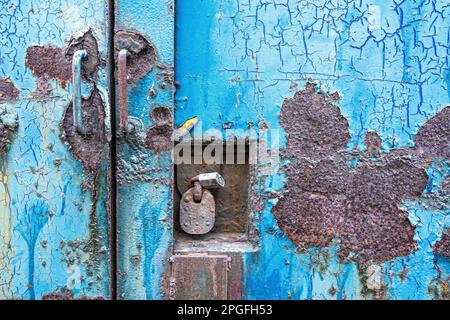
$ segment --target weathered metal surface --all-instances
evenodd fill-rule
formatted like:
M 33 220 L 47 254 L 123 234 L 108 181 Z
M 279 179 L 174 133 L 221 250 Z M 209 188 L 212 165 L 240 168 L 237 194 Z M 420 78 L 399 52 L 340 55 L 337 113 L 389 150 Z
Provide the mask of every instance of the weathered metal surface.
M 183 231 L 192 235 L 199 235 L 208 233 L 214 226 L 215 221 L 216 207 L 214 197 L 210 191 L 205 189 L 200 189 L 199 200 L 196 200 L 195 187 L 194 187 L 187 190 L 183 195 L 180 202 L 179 216 L 180 220 L 180 225 Z
M 228 278 L 229 258 L 225 255 L 213 255 L 189 254 L 187 255 L 175 255 L 171 257 L 171 262 L 172 266 L 171 270 L 170 287 L 170 298 L 178 300 L 222 300 L 227 299 Z
M 117 59 L 118 59 L 117 66 L 118 64 L 117 70 L 118 68 L 117 77 L 119 102 L 119 129 L 122 131 L 127 131 L 128 121 L 128 103 L 127 80 L 127 61 L 128 49 L 121 49 L 118 54 Z
M 107 59 L 106 29 L 106 2 L 102 0 L 69 1 L 1 1 L 0 6 L 0 138 L 1 142 L 0 181 L 0 299 L 38 299 L 62 294 L 71 299 L 100 297 L 110 298 L 108 222 L 108 147 L 105 124 L 108 110 L 105 66 L 99 62 Z M 81 65 L 83 122 L 91 132 L 91 136 L 81 136 L 74 130 L 72 108 L 71 63 L 74 51 L 86 49 L 89 57 Z
M 228 164 L 224 165 L 218 164 L 182 164 L 176 165 L 176 178 L 177 194 L 182 195 L 192 184 L 192 178 L 200 174 L 207 172 L 219 172 L 225 181 L 224 188 L 210 189 L 214 196 L 216 203 L 216 217 L 215 226 L 212 232 L 221 233 L 246 233 L 248 225 L 249 213 L 249 188 L 251 176 L 249 164 Z M 191 153 L 193 162 L 195 155 L 194 149 Z M 199 163 L 204 162 L 200 158 Z
M 126 135 L 117 137 L 117 166 L 118 254 L 118 299 L 155 299 L 167 297 L 166 279 L 169 275 L 170 265 L 169 261 L 172 239 L 172 202 L 173 174 L 170 151 L 173 122 L 173 48 L 174 15 L 167 1 L 149 0 L 116 0 L 116 27 L 115 43 L 116 57 L 120 49 L 127 49 L 130 53 L 127 60 L 128 80 L 128 109 L 130 127 L 135 128 Z
M 447 242 L 443 231 L 449 226 L 449 157 L 449 94 L 448 33 L 449 8 L 444 1 L 282 1 L 248 1 L 218 2 L 194 0 L 177 2 L 176 64 L 175 77 L 177 82 L 175 126 L 195 115 L 200 118 L 203 131 L 212 128 L 225 132 L 230 129 L 254 129 L 270 148 L 277 148 L 265 135 L 266 130 L 281 129 L 282 167 L 258 166 L 259 175 L 256 189 L 264 205 L 255 207 L 256 231 L 259 236 L 259 250 L 243 253 L 243 297 L 271 299 L 448 299 L 450 263 L 443 253 Z M 236 246 L 218 239 L 213 246 L 235 250 Z

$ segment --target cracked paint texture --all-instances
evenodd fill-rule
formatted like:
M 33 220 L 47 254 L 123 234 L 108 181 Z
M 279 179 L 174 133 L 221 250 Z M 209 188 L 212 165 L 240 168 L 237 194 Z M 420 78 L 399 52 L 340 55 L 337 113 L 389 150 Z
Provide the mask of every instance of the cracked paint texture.
M 67 46 L 73 35 L 83 34 L 91 27 L 99 47 L 98 56 L 106 60 L 106 2 L 102 0 L 63 1 L 8 0 L 0 2 L 0 79 L 7 79 L 14 83 L 16 98 L 1 101 L 8 113 L 1 113 L 2 126 L 17 115 L 17 126 L 8 146 L 0 153 L 0 299 L 39 299 L 47 297 L 62 297 L 64 293 L 71 298 L 109 297 L 109 262 L 107 192 L 108 153 L 106 148 L 94 184 L 95 193 L 84 187 L 88 180 L 82 164 L 73 154 L 68 144 L 61 140 L 61 123 L 66 109 L 71 102 L 70 59 L 65 59 L 61 51 Z M 96 85 L 107 112 L 106 72 L 104 66 L 95 71 Z M 89 96 L 93 83 L 83 82 L 83 96 Z M 47 69 L 49 57 L 55 69 Z
M 127 60 L 130 76 L 128 80 L 128 100 L 129 122 L 134 128 L 133 132 L 118 137 L 117 146 L 118 271 L 118 290 L 117 294 L 119 299 L 160 299 L 165 298 L 164 277 L 169 265 L 170 250 L 172 241 L 172 209 L 171 204 L 173 181 L 173 174 L 170 149 L 171 143 L 170 136 L 173 124 L 173 77 L 174 45 L 173 41 L 174 19 L 173 12 L 168 4 L 172 1 L 142 0 L 116 0 L 116 42 L 121 47 L 132 46 L 131 51 L 138 47 L 139 52 L 130 54 Z M 127 37 L 131 32 L 133 37 Z
M 175 126 L 195 115 L 200 117 L 204 130 L 214 128 L 226 132 L 227 128 L 245 129 L 250 125 L 282 130 L 281 148 L 294 152 L 294 159 L 315 163 L 315 153 L 304 149 L 289 149 L 289 136 L 298 141 L 318 137 L 311 128 L 293 127 L 287 130 L 280 119 L 283 102 L 305 88 L 306 83 L 314 83 L 317 92 L 323 94 L 338 92 L 339 99 L 332 101 L 348 126 L 348 132 L 330 150 L 350 155 L 343 160 L 344 166 L 368 176 L 372 166 L 358 167 L 363 158 L 390 157 L 399 162 L 403 156 L 411 165 L 401 166 L 400 175 L 421 177 L 415 193 L 395 200 L 396 206 L 389 205 L 388 211 L 401 210 L 391 220 L 406 239 L 406 247 L 381 259 L 362 259 L 343 259 L 342 248 L 346 249 L 346 257 L 355 257 L 364 245 L 362 238 L 344 240 L 355 247 L 343 247 L 332 232 L 326 242 L 316 243 L 309 241 L 297 242 L 279 227 L 280 221 L 288 212 L 276 211 L 284 193 L 289 187 L 289 177 L 295 177 L 292 159 L 284 158 L 280 170 L 259 176 L 258 191 L 265 207 L 256 213 L 259 236 L 259 251 L 244 253 L 244 279 L 243 298 L 252 299 L 448 299 L 450 260 L 435 253 L 446 240 L 441 236 L 450 224 L 448 194 L 449 165 L 448 150 L 448 105 L 450 101 L 449 43 L 450 6 L 444 1 L 433 0 L 419 1 L 351 1 L 328 0 L 310 1 L 209 1 L 177 1 L 175 78 L 179 85 L 176 92 Z M 366 202 L 368 218 L 375 214 Z M 394 193 L 399 190 L 395 182 L 391 186 Z M 285 119 L 296 115 L 290 111 Z

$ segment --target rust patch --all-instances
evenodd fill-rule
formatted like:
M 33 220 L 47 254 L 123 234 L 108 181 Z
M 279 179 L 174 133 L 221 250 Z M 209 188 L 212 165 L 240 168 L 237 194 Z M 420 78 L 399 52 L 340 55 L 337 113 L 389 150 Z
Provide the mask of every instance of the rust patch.
M 13 135 L 17 128 L 19 123 L 17 114 L 14 114 L 9 111 L 7 105 L 3 104 L 0 104 L 0 154 L 3 154 L 6 150 L 7 146 L 10 145 Z
M 121 49 L 127 49 L 129 54 L 127 61 L 128 81 L 134 81 L 143 77 L 152 70 L 155 65 L 157 56 L 156 55 L 156 51 L 153 45 L 144 37 L 138 33 L 126 31 L 117 31 L 115 35 L 115 55 L 117 56 Z
M 155 123 L 160 124 L 172 124 L 173 120 L 172 114 L 171 110 L 167 107 L 156 105 L 152 110 L 150 114 L 150 116 Z
M 335 96 L 316 93 L 313 84 L 308 84 L 305 90 L 297 91 L 294 97 L 285 99 L 280 113 L 281 125 L 287 130 L 288 136 L 288 144 L 287 153 L 291 156 L 318 158 L 333 154 L 337 151 L 345 148 L 350 138 L 348 130 L 348 121 L 342 116 L 338 107 L 329 102 Z
M 424 124 L 420 129 L 414 139 L 415 146 L 422 155 L 429 159 L 437 157 L 446 159 L 450 159 L 450 106 L 447 106 Z
M 290 240 L 301 246 L 330 246 L 334 239 L 338 240 L 340 248 L 339 255 L 341 259 L 354 260 L 361 263 L 377 263 L 389 260 L 395 257 L 407 255 L 415 249 L 414 228 L 409 221 L 407 212 L 399 208 L 403 200 L 418 198 L 427 184 L 428 178 L 425 170 L 415 165 L 411 160 L 380 153 L 381 140 L 376 133 L 367 133 L 365 140 L 368 154 L 379 158 L 364 157 L 364 152 L 359 154 L 360 161 L 354 168 L 350 167 L 344 155 L 339 151 L 344 149 L 349 139 L 348 125 L 336 106 L 330 105 L 331 96 L 335 100 L 336 94 L 328 96 L 317 92 L 309 85 L 306 89 L 296 93 L 294 97 L 284 100 L 281 112 L 281 122 L 288 135 L 285 156 L 290 156 L 292 163 L 286 168 L 287 180 L 287 190 L 272 211 L 280 227 Z
M 67 289 L 56 292 L 50 292 L 45 294 L 40 298 L 43 300 L 106 300 L 104 299 L 106 298 L 97 296 L 98 297 L 92 297 L 86 296 L 84 295 L 75 297 L 73 291 L 68 289 Z
M 83 34 L 73 35 L 69 41 L 65 54 L 65 55 L 70 67 L 74 52 L 83 49 L 88 53 L 87 57 L 83 59 L 82 68 L 82 74 L 83 78 L 88 79 L 95 75 L 98 68 L 102 62 L 101 60 L 97 41 L 95 37 L 92 29 L 90 29 Z
M 39 77 L 58 79 L 64 86 L 71 78 L 71 66 L 69 61 L 67 61 L 65 54 L 64 49 L 52 46 L 45 47 L 43 46 L 32 46 L 27 49 L 25 64 L 29 68 L 30 68 L 33 74 Z
M 366 151 L 370 157 L 378 157 L 380 156 L 382 141 L 378 133 L 374 132 L 368 132 L 365 136 L 364 143 L 365 141 Z
M 91 28 L 88 31 L 82 34 L 72 36 L 66 48 L 62 48 L 51 45 L 49 46 L 32 46 L 28 47 L 25 62 L 27 67 L 31 69 L 34 75 L 43 78 L 53 78 L 59 80 L 64 87 L 69 80 L 70 81 L 72 76 L 71 63 L 74 51 L 84 49 L 88 52 L 88 57 L 83 61 L 82 68 L 82 76 L 87 79 L 93 76 L 97 70 L 101 62 L 97 41 Z
M 16 88 L 16 87 L 10 78 L 1 78 L 0 81 L 0 102 L 4 101 L 13 100 L 17 100 L 20 93 L 20 90 Z
M 448 228 L 444 230 L 440 241 L 439 241 L 434 245 L 433 250 L 435 253 L 443 257 L 450 259 L 450 228 Z
M 105 131 L 105 114 L 104 105 L 98 89 L 94 86 L 93 90 L 90 96 L 82 99 L 83 123 L 87 130 L 88 134 L 84 136 L 78 133 L 73 123 L 73 106 L 71 101 L 65 111 L 61 126 L 62 135 L 61 139 L 69 144 L 72 152 L 76 159 L 80 161 L 85 172 L 93 178 L 97 176 L 98 170 L 102 159 L 102 155 L 107 141 Z
M 146 140 L 147 147 L 155 152 L 160 152 L 170 150 L 173 144 L 172 138 L 173 128 L 173 117 L 172 113 L 170 109 L 166 107 L 157 105 L 151 110 L 150 116 L 155 124 L 154 126 L 149 129 L 147 133 Z
M 159 125 L 152 127 L 148 130 L 147 135 L 146 141 L 148 148 L 156 152 L 160 152 L 170 150 L 173 144 L 172 139 L 171 140 L 173 130 L 172 126 L 167 124 L 162 124 L 164 125 Z

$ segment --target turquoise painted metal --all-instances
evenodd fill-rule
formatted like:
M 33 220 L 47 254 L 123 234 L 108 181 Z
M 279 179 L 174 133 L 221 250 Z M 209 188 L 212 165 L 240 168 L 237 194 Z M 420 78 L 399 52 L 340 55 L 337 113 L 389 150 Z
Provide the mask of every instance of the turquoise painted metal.
M 171 156 L 171 140 L 173 117 L 174 13 L 171 1 L 125 0 L 116 0 L 116 50 L 126 49 L 131 53 L 127 61 L 127 66 L 130 73 L 128 77 L 128 127 L 134 129 L 125 134 L 121 132 L 117 142 L 117 167 L 118 257 L 118 290 L 117 295 L 119 299 L 160 299 L 164 297 L 164 287 L 165 277 L 168 270 L 172 238 L 172 201 L 173 175 Z M 134 44 L 138 41 L 135 52 L 146 46 L 154 48 L 133 53 Z M 162 145 L 153 144 L 153 137 L 164 139 Z M 120 100 L 116 102 L 120 109 Z
M 62 1 L 0 1 L 0 299 L 83 298 L 111 298 L 115 289 L 119 299 L 171 299 L 176 282 L 172 273 L 171 256 L 202 251 L 195 239 L 180 246 L 174 225 L 177 190 L 171 154 L 173 128 L 177 137 L 187 136 L 188 131 L 215 129 L 227 136 L 230 129 L 253 130 L 268 149 L 292 150 L 292 137 L 299 133 L 282 121 L 288 100 L 309 87 L 311 95 L 338 92 L 338 98 L 332 99 L 348 125 L 349 140 L 345 152 L 347 167 L 356 170 L 365 160 L 362 155 L 367 151 L 367 132 L 378 134 L 382 157 L 397 156 L 418 161 L 410 151 L 416 147 L 414 138 L 436 116 L 442 115 L 450 101 L 450 8 L 445 1 L 346 0 L 280 1 L 134 0 L 115 0 L 115 26 L 107 21 L 108 5 L 104 0 Z M 450 260 L 436 253 L 435 245 L 450 226 L 449 190 L 450 160 L 436 152 L 430 161 L 420 163 L 428 178 L 421 196 L 401 202 L 414 233 L 414 248 L 410 253 L 366 263 L 342 258 L 343 239 L 337 236 L 327 245 L 303 245 L 288 235 L 280 217 L 294 212 L 275 212 L 289 188 L 290 168 L 297 159 L 283 157 L 279 166 L 256 163 L 255 202 L 248 204 L 252 209 L 251 229 L 255 230 L 251 243 L 211 241 L 205 250 L 224 260 L 226 255 L 243 257 L 238 294 L 244 299 L 448 299 Z M 117 81 L 116 126 L 110 129 L 108 75 Z M 117 225 L 110 226 L 111 183 L 117 182 Z M 122 58 L 120 67 L 108 64 L 108 30 L 114 29 L 115 62 Z M 113 138 L 116 144 L 116 177 L 109 176 L 109 143 Z M 111 260 L 110 229 L 117 233 L 117 270 Z M 435 131 L 448 139 L 448 128 L 443 125 Z M 87 50 L 85 59 L 75 59 L 77 50 Z M 269 132 L 281 131 L 278 142 Z M 356 231 L 354 241 L 366 242 Z M 117 275 L 117 287 L 112 282 L 111 271 Z M 385 245 L 378 243 L 372 248 L 375 252 Z M 127 73 L 118 84 L 119 73 Z M 447 148 L 438 152 L 448 156 Z M 229 280 L 236 278 L 231 270 Z
M 83 43 L 79 44 L 77 39 L 91 30 L 98 44 L 98 58 L 104 61 L 107 57 L 106 20 L 107 6 L 104 0 L 66 1 L 7 1 L 0 1 L 0 80 L 13 86 L 13 95 L 3 90 L 0 100 L 2 137 L 3 141 L 0 166 L 0 299 L 76 298 L 110 298 L 108 190 L 108 145 L 105 141 L 99 146 L 99 150 L 88 155 L 79 149 L 83 147 L 83 141 L 75 142 L 77 135 L 73 133 L 73 118 L 68 110 L 74 91 L 71 70 L 71 53 L 63 51 L 73 45 L 82 50 Z M 107 73 L 105 66 L 97 66 L 88 78 L 84 74 L 82 83 L 83 105 L 92 91 L 97 90 L 103 102 L 99 113 L 108 113 Z M 89 161 L 99 158 L 98 167 Z M 87 62 L 82 60 L 82 70 Z
M 284 101 L 311 81 L 323 92 L 339 92 L 339 109 L 349 124 L 350 141 L 347 150 L 364 150 L 364 136 L 367 131 L 375 131 L 382 139 L 382 152 L 387 153 L 397 148 L 413 146 L 413 139 L 422 125 L 449 104 L 450 85 L 449 60 L 449 28 L 450 10 L 445 1 L 290 1 L 176 1 L 176 68 L 175 77 L 177 82 L 175 123 L 180 126 L 186 118 L 196 115 L 200 117 L 204 131 L 213 127 L 225 133 L 228 128 L 245 130 L 250 126 L 284 130 L 280 124 L 279 112 Z M 354 262 L 345 262 L 338 258 L 339 244 L 323 247 L 300 248 L 284 235 L 271 211 L 279 200 L 278 194 L 284 190 L 286 179 L 283 168 L 259 176 L 258 189 L 265 207 L 258 212 L 259 250 L 245 254 L 243 299 L 441 299 L 448 298 L 450 264 L 448 259 L 436 256 L 432 249 L 450 223 L 448 205 L 430 206 L 426 199 L 428 195 L 447 194 L 441 188 L 441 181 L 449 176 L 448 159 L 437 159 L 428 169 L 429 185 L 420 199 L 403 203 L 415 228 L 417 248 L 410 255 L 363 267 Z M 280 148 L 286 148 L 285 133 L 280 140 Z

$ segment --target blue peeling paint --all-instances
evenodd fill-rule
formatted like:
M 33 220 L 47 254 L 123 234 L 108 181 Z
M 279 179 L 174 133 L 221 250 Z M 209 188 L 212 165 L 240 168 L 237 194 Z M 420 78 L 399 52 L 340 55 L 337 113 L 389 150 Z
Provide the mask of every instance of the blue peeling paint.
M 45 294 L 72 291 L 75 298 L 80 295 L 109 298 L 109 259 L 107 201 L 107 166 L 103 164 L 96 184 L 98 197 L 94 215 L 97 221 L 93 225 L 90 217 L 93 204 L 93 193 L 83 185 L 86 179 L 80 163 L 61 139 L 60 125 L 64 111 L 71 99 L 71 84 L 62 85 L 56 80 L 48 78 L 48 94 L 37 97 L 39 80 L 25 64 L 26 49 L 33 45 L 64 47 L 73 34 L 86 31 L 91 26 L 98 41 L 101 57 L 106 60 L 106 8 L 104 0 L 63 1 L 7 0 L 0 3 L 0 78 L 9 77 L 20 91 L 19 101 L 5 101 L 11 115 L 18 115 L 18 127 L 6 152 L 1 156 L 0 179 L 0 299 L 40 299 Z M 104 95 L 103 99 L 107 110 L 107 96 L 105 70 L 101 69 L 98 74 L 97 86 Z M 94 258 L 81 249 L 90 242 L 99 240 L 99 246 Z M 81 243 L 78 249 L 68 247 L 68 243 Z M 70 260 L 77 255 L 83 256 L 80 260 Z M 88 272 L 88 265 L 93 265 L 93 271 Z M 83 96 L 87 86 L 83 83 Z M 94 240 L 94 228 L 98 231 Z
M 376 131 L 382 139 L 382 149 L 384 153 L 398 147 L 413 146 L 412 139 L 424 122 L 441 110 L 449 101 L 448 51 L 450 42 L 448 25 L 449 8 L 444 1 L 350 1 L 340 2 L 324 0 L 311 2 L 295 1 L 248 1 L 216 2 L 196 0 L 177 2 L 176 33 L 176 79 L 180 84 L 176 94 L 175 124 L 181 124 L 186 118 L 196 115 L 200 117 L 204 131 L 210 128 L 220 129 L 228 123 L 233 123 L 233 129 L 245 129 L 248 122 L 256 123 L 255 130 L 264 122 L 271 129 L 280 129 L 278 114 L 284 98 L 290 97 L 308 81 L 316 82 L 320 91 L 338 91 L 341 97 L 338 103 L 342 113 L 348 119 L 351 138 L 348 149 L 364 150 L 364 134 L 369 131 Z M 353 263 L 340 262 L 335 253 L 339 247 L 298 249 L 280 231 L 270 211 L 277 196 L 276 190 L 282 190 L 284 181 L 281 171 L 260 177 L 259 193 L 272 198 L 265 201 L 258 223 L 260 250 L 246 254 L 244 260 L 244 299 L 347 299 L 374 298 L 373 291 L 367 290 L 365 280 L 367 274 Z M 386 299 L 430 299 L 435 298 L 429 289 L 439 276 L 449 275 L 448 262 L 435 258 L 431 248 L 448 224 L 448 206 L 437 210 L 421 201 L 405 204 L 413 224 L 420 220 L 416 227 L 417 250 L 407 257 L 400 257 L 381 265 L 382 274 L 374 286 L 387 287 Z M 438 192 L 442 178 L 449 175 L 441 161 L 429 169 L 430 183 L 425 193 Z M 317 259 L 326 252 L 323 271 L 317 265 Z M 400 280 L 398 274 L 407 268 L 408 272 L 406 279 Z

